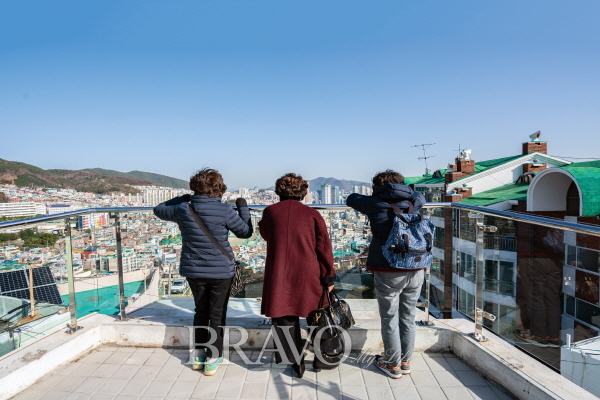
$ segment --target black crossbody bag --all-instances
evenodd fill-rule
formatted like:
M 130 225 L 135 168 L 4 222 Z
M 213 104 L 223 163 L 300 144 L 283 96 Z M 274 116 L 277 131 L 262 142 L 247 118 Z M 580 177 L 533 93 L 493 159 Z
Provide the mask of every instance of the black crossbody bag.
M 206 227 L 201 220 L 193 208 L 191 204 L 188 203 L 189 209 L 192 215 L 201 229 L 204 233 L 211 241 L 229 260 L 234 262 L 234 275 L 232 280 L 232 284 L 230 290 L 230 296 L 234 296 L 240 293 L 244 288 L 242 277 L 242 267 L 240 262 L 230 255 L 214 237 Z

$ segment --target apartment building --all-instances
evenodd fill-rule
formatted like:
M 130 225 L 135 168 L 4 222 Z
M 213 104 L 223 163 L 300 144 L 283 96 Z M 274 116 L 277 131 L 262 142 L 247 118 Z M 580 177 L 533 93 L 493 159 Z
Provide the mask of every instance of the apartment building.
M 72 211 L 79 209 L 79 207 L 74 205 L 58 203 L 56 204 L 46 204 L 47 214 L 50 215 L 59 214 Z
M 559 352 L 542 346 L 584 341 L 600 336 L 600 239 L 497 217 L 484 217 L 484 224 L 497 227 L 497 231 L 484 235 L 484 310 L 496 316 L 496 321 L 483 320 L 486 327 L 491 330 L 544 359 L 555 368 L 562 370 Z M 477 162 L 464 153 L 446 169 L 437 171 L 431 176 L 407 179 L 415 189 L 424 193 L 429 201 L 450 201 L 469 205 L 521 212 L 600 226 L 600 161 L 574 163 L 548 155 L 546 142 L 525 142 L 521 155 Z M 476 220 L 463 210 L 438 210 L 430 217 L 436 228 L 433 253 L 436 259 L 432 268 L 432 305 L 441 315 L 454 309 L 470 317 L 474 315 L 475 283 L 475 248 Z
M 78 217 L 77 227 L 81 230 L 86 229 L 98 229 L 104 226 L 108 225 L 109 221 L 108 214 L 104 213 L 97 213 L 95 214 L 91 214 L 83 215 Z
M 41 214 L 42 215 L 46 214 L 46 210 L 44 205 L 33 202 L 15 202 L 13 203 L 0 203 L 0 217 L 14 217 L 33 216 Z

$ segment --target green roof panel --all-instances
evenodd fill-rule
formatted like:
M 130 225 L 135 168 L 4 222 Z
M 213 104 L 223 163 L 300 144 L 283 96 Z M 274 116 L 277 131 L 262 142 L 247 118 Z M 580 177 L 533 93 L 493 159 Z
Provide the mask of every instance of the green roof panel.
M 583 207 L 582 216 L 595 216 L 600 215 L 600 161 L 591 161 L 589 162 L 573 163 L 567 166 L 561 167 L 563 169 L 569 172 L 576 180 L 581 190 Z
M 526 200 L 527 196 L 528 184 L 513 184 L 515 183 L 501 186 L 484 192 L 478 193 L 460 202 L 461 203 L 476 206 L 488 206 L 508 200 Z

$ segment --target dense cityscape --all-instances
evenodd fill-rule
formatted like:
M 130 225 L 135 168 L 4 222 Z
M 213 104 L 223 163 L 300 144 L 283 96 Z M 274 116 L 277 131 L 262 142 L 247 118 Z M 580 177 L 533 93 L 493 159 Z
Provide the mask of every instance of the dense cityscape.
M 7 185 L 0 188 L 6 202 L 0 204 L 0 217 L 7 219 L 17 219 L 43 215 L 51 215 L 90 208 L 109 207 L 150 207 L 190 191 L 164 187 L 137 187 L 139 194 L 104 194 L 84 193 L 69 189 L 16 187 Z M 179 256 L 182 248 L 182 240 L 176 224 L 158 219 L 151 212 L 119 213 L 123 249 L 122 262 L 125 273 L 159 267 L 167 288 L 168 281 L 178 277 Z M 0 271 L 48 266 L 57 282 L 64 282 L 67 277 L 66 271 L 65 248 L 66 244 L 64 218 L 54 221 L 35 224 L 27 229 L 19 228 L 6 229 L 0 232 Z M 100 278 L 114 274 L 117 270 L 117 246 L 113 215 L 106 213 L 88 213 L 73 217 L 69 224 L 71 228 L 71 244 L 75 277 L 85 283 L 87 278 Z M 349 270 L 359 262 L 360 256 L 368 244 L 369 236 L 364 216 L 353 212 L 323 211 L 330 232 L 338 269 Z M 245 295 L 251 297 L 259 296 L 264 269 L 266 246 L 258 231 L 259 211 L 251 211 L 255 233 L 250 239 L 229 238 L 236 256 L 243 264 L 248 283 Z M 224 202 L 234 203 L 236 198 L 244 197 L 250 205 L 269 205 L 278 201 L 278 196 L 271 190 L 241 188 L 234 192 L 226 192 L 222 198 Z M 342 202 L 347 195 L 336 186 L 325 185 L 318 191 L 307 195 L 307 200 L 313 197 L 320 203 Z M 347 285 L 343 288 L 357 297 L 371 296 L 362 283 Z M 355 187 L 358 192 L 369 193 L 371 188 Z M 66 287 L 59 286 L 64 296 Z

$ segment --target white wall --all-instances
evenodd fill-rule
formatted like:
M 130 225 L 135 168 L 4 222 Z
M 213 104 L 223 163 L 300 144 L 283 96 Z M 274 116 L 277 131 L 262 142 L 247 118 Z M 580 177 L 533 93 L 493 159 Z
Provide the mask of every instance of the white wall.
M 558 169 L 546 170 L 541 172 L 535 177 L 528 190 L 527 199 L 527 211 L 566 211 L 566 197 L 568 189 L 572 182 L 576 182 L 572 176 L 566 170 Z

